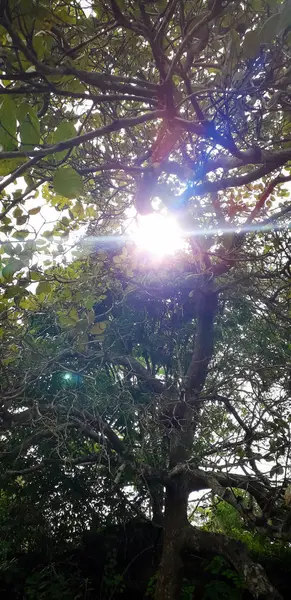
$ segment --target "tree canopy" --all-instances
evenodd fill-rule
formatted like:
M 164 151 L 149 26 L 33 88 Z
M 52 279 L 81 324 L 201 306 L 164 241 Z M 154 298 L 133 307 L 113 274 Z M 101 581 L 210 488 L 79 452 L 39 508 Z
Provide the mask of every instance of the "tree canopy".
M 287 553 L 291 539 L 290 408 L 290 302 L 291 254 L 289 225 L 291 168 L 290 71 L 291 1 L 257 0 L 82 1 L 6 0 L 1 2 L 0 33 L 0 264 L 1 464 L 0 526 L 9 539 L 2 549 L 4 571 L 13 553 L 41 548 L 45 537 L 65 548 L 89 529 L 116 526 L 138 519 L 162 532 L 159 564 L 147 591 L 157 600 L 212 596 L 190 585 L 185 592 L 185 565 L 191 553 L 219 557 L 238 574 L 236 594 L 245 589 L 255 598 L 283 598 L 262 567 L 259 554 L 276 547 Z M 174 216 L 184 233 L 184 248 L 157 261 L 126 236 L 128 221 L 153 213 Z M 120 573 L 112 588 L 99 593 L 108 599 L 123 591 Z M 74 252 L 68 252 L 73 235 L 80 235 Z M 20 524 L 17 532 L 12 528 L 15 513 Z

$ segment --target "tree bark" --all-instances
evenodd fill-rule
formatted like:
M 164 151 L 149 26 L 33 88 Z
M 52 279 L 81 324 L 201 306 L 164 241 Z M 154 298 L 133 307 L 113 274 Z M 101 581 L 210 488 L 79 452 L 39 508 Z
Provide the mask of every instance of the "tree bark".
M 200 408 L 199 395 L 205 383 L 209 363 L 213 353 L 213 325 L 217 304 L 217 294 L 210 288 L 206 286 L 201 291 L 201 295 L 197 300 L 197 319 L 196 336 L 191 363 L 185 377 L 185 394 L 176 402 L 172 415 L 173 419 L 169 434 L 169 468 L 173 469 L 179 464 L 184 463 L 191 458 L 191 453 L 195 431 L 199 420 Z M 187 473 L 181 473 L 166 487 L 165 510 L 163 529 L 163 548 L 156 589 L 155 600 L 180 600 L 183 578 L 183 563 L 181 555 L 184 545 L 184 539 L 187 529 L 187 510 L 189 489 Z
M 184 544 L 184 534 L 187 523 L 187 512 L 188 494 L 184 480 L 184 476 L 181 476 L 175 483 L 168 486 L 166 491 L 165 510 L 163 534 L 163 546 L 162 557 L 158 577 L 155 596 L 155 600 L 177 600 L 180 598 L 183 575 L 183 564 L 181 554 Z

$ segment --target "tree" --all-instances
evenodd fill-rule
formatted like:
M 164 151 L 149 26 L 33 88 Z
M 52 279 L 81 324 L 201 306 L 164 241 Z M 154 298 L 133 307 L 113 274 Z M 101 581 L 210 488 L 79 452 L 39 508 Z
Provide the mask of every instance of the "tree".
M 1 235 L 8 237 L 2 247 L 1 309 L 3 318 L 2 393 L 3 458 L 7 476 L 28 475 L 56 462 L 65 471 L 88 462 L 114 480 L 115 493 L 127 496 L 128 484 L 134 489 L 139 512 L 154 519 L 163 529 L 163 550 L 156 588 L 156 600 L 171 600 L 180 596 L 184 548 L 215 549 L 242 572 L 253 597 L 280 598 L 259 566 L 254 565 L 243 547 L 221 534 L 190 526 L 187 518 L 188 494 L 205 488 L 234 507 L 246 524 L 267 536 L 289 541 L 291 521 L 288 507 L 290 351 L 286 334 L 290 316 L 290 237 L 285 223 L 290 209 L 285 183 L 290 182 L 289 55 L 290 3 L 266 1 L 162 2 L 92 2 L 86 11 L 82 2 L 28 2 L 24 0 L 1 3 L 2 66 L 0 151 L 1 193 Z M 93 235 L 120 233 L 126 208 L 134 206 L 141 215 L 152 211 L 153 198 L 159 207 L 173 212 L 183 227 L 193 230 L 187 250 L 156 268 L 130 246 L 82 256 L 66 268 L 51 264 L 46 272 L 36 262 L 41 242 L 53 235 L 62 238 L 83 223 Z M 29 203 L 42 191 L 40 203 L 55 207 L 61 214 L 53 230 L 44 232 L 42 241 L 35 236 L 34 218 L 42 209 Z M 26 180 L 21 189 L 8 187 L 22 176 Z M 36 294 L 28 287 L 37 281 Z

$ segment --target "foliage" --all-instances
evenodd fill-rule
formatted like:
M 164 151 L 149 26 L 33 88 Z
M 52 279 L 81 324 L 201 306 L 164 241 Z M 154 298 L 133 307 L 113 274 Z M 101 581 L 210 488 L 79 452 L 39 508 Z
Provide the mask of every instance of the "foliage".
M 2 571 L 13 574 L 17 552 L 27 554 L 44 547 L 48 562 L 27 581 L 26 597 L 71 594 L 68 577 L 51 566 L 54 542 L 61 552 L 80 542 L 85 529 L 106 529 L 138 519 L 163 527 L 162 557 L 155 584 L 155 600 L 172 599 L 192 594 L 192 579 L 183 586 L 182 550 L 222 556 L 242 575 L 251 595 L 280 598 L 262 570 L 252 562 L 242 540 L 256 554 L 290 543 L 291 521 L 286 492 L 290 483 L 290 230 L 288 226 L 290 167 L 290 1 L 271 0 L 158 2 L 106 0 L 85 3 L 78 0 L 4 0 L 0 20 L 0 237 L 1 493 L 0 502 Z M 157 262 L 123 236 L 130 218 L 138 221 L 151 212 L 174 215 L 185 233 L 185 248 Z M 125 594 L 124 574 L 115 560 L 113 544 L 102 584 L 108 595 Z M 186 519 L 190 493 L 198 494 L 192 524 Z M 225 579 L 233 579 L 233 572 L 218 563 Z M 229 581 L 221 581 L 220 595 L 227 597 Z M 209 586 L 207 596 L 219 593 Z
M 271 560 L 279 560 L 284 563 L 288 564 L 290 560 L 290 551 L 289 544 L 279 539 L 271 542 L 266 535 L 255 530 L 248 530 L 235 509 L 224 501 L 220 501 L 210 510 L 208 510 L 207 519 L 204 527 L 213 531 L 221 532 L 244 542 L 254 556 L 264 557 Z
M 220 598 L 236 598 L 239 600 L 242 596 L 244 586 L 242 578 L 237 575 L 232 569 L 230 569 L 225 560 L 221 557 L 217 555 L 207 567 L 206 570 L 217 576 L 223 576 L 227 581 L 213 581 L 206 585 L 205 599 L 214 600 Z M 234 590 L 232 585 L 228 585 L 230 581 L 234 584 L 235 590 Z

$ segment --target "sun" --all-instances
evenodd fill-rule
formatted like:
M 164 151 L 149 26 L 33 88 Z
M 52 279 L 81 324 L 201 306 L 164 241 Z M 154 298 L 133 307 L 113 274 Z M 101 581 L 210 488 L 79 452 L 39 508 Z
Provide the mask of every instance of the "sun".
M 184 245 L 184 241 L 182 236 L 182 232 L 174 218 L 154 213 L 146 216 L 139 216 L 133 232 L 132 231 L 131 237 L 137 246 L 141 249 L 160 257 L 167 255 L 174 254 L 177 250 L 182 249 Z

